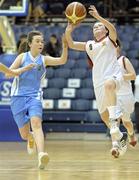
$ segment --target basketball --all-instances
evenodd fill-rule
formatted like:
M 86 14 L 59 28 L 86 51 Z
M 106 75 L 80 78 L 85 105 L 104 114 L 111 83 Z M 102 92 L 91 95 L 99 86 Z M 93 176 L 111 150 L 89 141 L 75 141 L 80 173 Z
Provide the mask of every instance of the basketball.
M 73 23 L 73 24 L 77 24 L 81 22 L 85 18 L 87 13 L 86 10 L 85 6 L 82 4 L 78 2 L 74 2 L 70 3 L 67 7 L 65 11 L 65 14 L 69 21 Z

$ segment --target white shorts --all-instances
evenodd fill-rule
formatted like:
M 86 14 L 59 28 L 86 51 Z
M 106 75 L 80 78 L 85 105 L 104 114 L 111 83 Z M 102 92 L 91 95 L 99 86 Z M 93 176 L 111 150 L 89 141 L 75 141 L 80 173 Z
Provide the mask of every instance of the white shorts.
M 101 85 L 95 88 L 94 89 L 96 100 L 98 110 L 101 115 L 104 111 L 108 110 L 107 109 L 107 99 L 105 97 L 105 90 L 104 85 L 105 84 Z M 119 77 L 120 78 L 110 78 L 113 79 L 115 81 L 116 85 L 116 91 L 118 91 L 120 87 L 121 87 L 123 83 L 123 79 Z M 108 81 L 110 79 L 109 77 Z
M 123 118 L 122 116 L 123 121 L 128 121 L 130 120 L 130 116 L 133 112 L 134 111 L 135 99 L 133 95 L 134 94 L 129 94 L 125 95 L 117 95 L 117 105 L 120 107 L 123 114 Z

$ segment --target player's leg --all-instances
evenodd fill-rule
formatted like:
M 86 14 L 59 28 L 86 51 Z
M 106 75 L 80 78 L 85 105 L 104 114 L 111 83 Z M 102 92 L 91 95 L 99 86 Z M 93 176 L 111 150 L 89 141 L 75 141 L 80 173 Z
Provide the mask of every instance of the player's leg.
M 131 146 L 135 146 L 137 144 L 137 140 L 135 134 L 134 128 L 131 118 L 131 113 L 133 113 L 134 109 L 134 103 L 135 103 L 133 94 L 129 95 L 131 94 L 127 95 L 124 95 L 118 96 L 118 102 L 120 102 L 123 109 L 123 113 L 122 120 L 123 124 L 127 130 L 129 139 L 129 142 Z
M 49 153 L 45 152 L 44 147 L 44 136 L 42 128 L 42 105 L 40 100 L 34 99 L 32 98 L 30 101 L 29 106 L 30 104 L 29 109 L 29 114 L 31 121 L 31 126 L 34 136 L 35 141 L 36 143 L 38 154 L 38 166 L 40 169 L 44 169 L 47 164 L 48 164 L 49 160 L 48 154 Z
M 27 140 L 28 141 L 27 146 L 27 150 L 29 154 L 33 154 L 35 151 L 35 144 L 33 138 L 34 140 L 32 133 L 30 131 L 30 127 L 29 118 L 27 114 L 28 112 L 26 106 L 26 97 L 12 97 L 11 100 L 11 108 L 13 115 L 15 121 L 18 127 L 20 135 L 23 140 Z
M 118 124 L 118 119 L 122 114 L 120 110 L 119 106 L 117 106 L 117 102 L 116 89 L 116 84 L 115 80 L 111 79 L 109 79 L 105 81 L 104 86 L 104 99 L 106 102 L 106 104 L 109 114 L 110 131 L 111 136 L 115 139 L 119 140 L 121 139 L 123 135 L 120 131 Z
M 27 140 L 27 151 L 29 155 L 31 155 L 35 153 L 36 151 L 36 144 L 34 138 L 33 132 L 30 131 L 30 123 L 29 122 L 27 123 L 21 128 L 19 128 L 19 132 L 23 140 Z
M 112 145 L 111 152 L 112 156 L 115 156 L 113 157 L 118 158 L 120 153 L 119 152 L 119 141 L 118 143 L 117 139 L 115 139 L 112 135 L 111 137 L 112 141 Z M 110 128 L 109 117 L 109 113 L 107 109 L 105 112 L 104 110 L 104 112 L 100 114 L 101 118 L 108 128 Z
M 31 125 L 34 135 L 35 141 L 37 146 L 38 154 L 38 166 L 40 169 L 44 169 L 46 165 L 47 165 L 49 161 L 49 157 L 47 152 L 45 152 L 44 147 L 44 136 L 42 128 L 42 121 L 39 117 L 35 117 L 35 116 L 31 118 Z

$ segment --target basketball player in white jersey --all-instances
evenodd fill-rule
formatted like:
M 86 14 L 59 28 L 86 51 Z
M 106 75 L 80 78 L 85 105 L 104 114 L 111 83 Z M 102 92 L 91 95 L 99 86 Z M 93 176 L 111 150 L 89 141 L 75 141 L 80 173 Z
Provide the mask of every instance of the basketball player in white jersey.
M 94 88 L 97 104 L 98 109 L 101 116 L 103 118 L 104 113 L 108 109 L 109 115 L 110 133 L 112 138 L 112 142 L 119 140 L 122 145 L 126 147 L 126 143 L 127 135 L 126 133 L 121 133 L 118 126 L 118 120 L 117 120 L 122 114 L 118 105 L 117 107 L 116 100 L 116 91 L 119 89 L 123 82 L 123 78 L 121 69 L 117 61 L 116 43 L 117 35 L 115 27 L 108 21 L 99 15 L 95 7 L 94 6 L 90 6 L 89 11 L 90 15 L 97 19 L 99 22 L 95 23 L 93 28 L 94 40 L 86 42 L 79 42 L 73 41 L 72 36 L 71 34 L 74 29 L 77 26 L 69 23 L 66 29 L 66 36 L 68 43 L 69 47 L 73 49 L 82 51 L 86 51 L 88 55 L 93 63 L 93 80 Z M 113 151 L 112 154 L 113 156 Z
M 118 62 L 123 72 L 123 77 L 124 79 L 123 84 L 117 92 L 117 103 L 121 108 L 123 114 L 121 118 L 123 124 L 127 130 L 129 139 L 129 143 L 133 148 L 137 143 L 137 138 L 136 140 L 133 124 L 131 118 L 131 114 L 133 113 L 134 109 L 135 99 L 132 90 L 131 80 L 135 80 L 136 76 L 136 74 L 133 66 L 127 57 L 119 55 L 121 54 L 121 45 L 119 40 L 117 40 L 117 46 L 118 44 L 117 50 L 117 54 Z M 115 150 L 115 157 L 119 157 L 117 156 L 122 155 L 126 152 L 126 150 L 121 153 L 120 149 L 118 148 L 120 147 L 115 144 L 114 143 L 112 150 L 113 148 L 113 153 Z M 109 121 L 108 112 L 107 110 L 104 114 L 103 119 L 102 119 L 109 128 Z
M 1 72 L 8 75 L 10 77 L 12 77 L 17 76 L 24 72 L 29 70 L 30 69 L 36 65 L 32 64 L 31 64 L 23 68 L 13 69 L 15 70 L 10 69 L 6 66 L 4 64 L 0 63 L 0 72 Z
M 38 157 L 38 168 L 44 169 L 47 164 L 49 160 L 48 153 L 44 151 L 44 137 L 42 129 L 42 104 L 41 102 L 42 98 L 41 81 L 43 77 L 45 77 L 46 66 L 53 66 L 65 64 L 67 60 L 68 48 L 66 40 L 64 35 L 62 39 L 63 45 L 63 50 L 61 56 L 56 58 L 49 56 L 44 56 L 41 54 L 43 50 L 44 46 L 44 39 L 42 33 L 38 31 L 31 31 L 28 35 L 27 42 L 28 48 L 26 53 L 23 49 L 23 53 L 17 56 L 14 62 L 9 69 L 16 69 L 20 67 L 24 67 L 29 64 L 34 63 L 37 65 L 30 70 L 23 73 L 19 76 L 14 79 L 11 90 L 11 108 L 14 118 L 19 130 L 21 138 L 28 141 L 27 147 L 29 155 L 35 152 L 35 147 L 37 147 Z M 34 134 L 30 133 L 30 125 L 33 132 Z

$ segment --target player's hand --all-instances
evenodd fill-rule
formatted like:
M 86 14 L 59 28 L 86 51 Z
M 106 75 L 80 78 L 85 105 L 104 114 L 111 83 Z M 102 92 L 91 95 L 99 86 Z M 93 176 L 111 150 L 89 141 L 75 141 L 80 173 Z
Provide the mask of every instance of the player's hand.
M 18 74 L 19 73 L 20 74 L 31 69 L 36 66 L 38 65 L 36 63 L 32 63 L 22 68 L 20 68 L 16 70 Z
M 28 71 L 34 67 L 38 65 L 36 63 L 32 63 L 24 67 L 17 69 L 12 70 L 13 74 L 13 75 L 18 76 L 22 73 Z
M 95 18 L 97 19 L 100 15 L 99 14 L 97 10 L 94 5 L 90 5 L 89 10 L 89 14 Z

